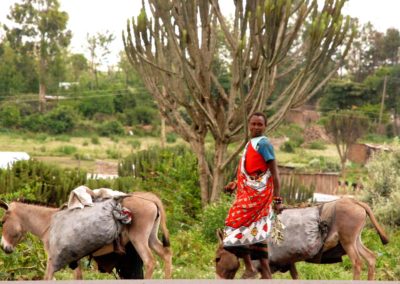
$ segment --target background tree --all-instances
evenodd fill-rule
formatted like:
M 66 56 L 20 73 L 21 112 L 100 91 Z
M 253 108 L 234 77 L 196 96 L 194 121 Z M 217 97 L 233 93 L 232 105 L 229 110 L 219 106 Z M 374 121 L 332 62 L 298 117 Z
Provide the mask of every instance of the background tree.
M 97 33 L 96 35 L 92 35 L 87 34 L 87 48 L 89 52 L 90 56 L 90 67 L 95 83 L 95 88 L 98 89 L 98 69 L 104 62 L 107 57 L 111 52 L 110 49 L 110 45 L 115 38 L 116 37 L 107 31 L 104 33 Z
M 364 135 L 368 129 L 368 119 L 363 115 L 357 112 L 349 110 L 341 110 L 343 111 L 333 112 L 325 119 L 324 124 L 325 129 L 331 140 L 335 144 L 340 158 L 342 173 L 344 172 L 346 162 L 348 157 L 348 153 L 350 146 L 356 142 L 360 138 Z
M 88 64 L 87 60 L 83 54 L 72 54 L 71 56 L 70 54 L 69 60 L 71 69 L 72 77 L 71 79 L 75 82 L 78 82 L 82 73 L 87 70 L 88 70 Z
M 400 65 L 396 65 L 394 66 L 388 66 L 379 68 L 375 73 L 370 76 L 366 78 L 365 83 L 366 86 L 375 92 L 376 100 L 380 101 L 382 97 L 384 86 L 385 76 L 386 78 L 386 87 L 385 89 L 386 97 L 384 101 L 384 109 L 393 114 L 393 135 L 398 135 L 399 131 L 396 123 L 400 109 L 399 101 L 400 99 Z
M 386 58 L 389 65 L 395 65 L 400 63 L 399 61 L 400 43 L 400 34 L 399 30 L 393 28 L 389 28 L 386 32 L 384 39 L 383 50 Z
M 348 79 L 339 80 L 332 80 L 325 88 L 324 93 L 319 103 L 319 110 L 324 113 L 328 113 L 332 111 L 347 109 L 351 109 L 356 107 L 360 107 L 368 102 L 372 104 L 379 102 L 379 98 L 376 93 L 376 91 L 372 88 L 371 84 L 367 86 L 365 84 L 361 83 L 354 82 Z
M 58 0 L 24 0 L 20 3 L 16 3 L 11 9 L 10 14 L 6 17 L 14 23 L 12 27 L 5 27 L 8 40 L 12 43 L 13 48 L 24 54 L 28 54 L 35 57 L 37 61 L 37 71 L 39 75 L 39 107 L 40 111 L 44 111 L 46 101 L 45 97 L 47 87 L 49 83 L 49 73 L 55 74 L 55 66 L 59 66 L 60 54 L 61 50 L 69 45 L 71 36 L 71 32 L 67 29 L 68 13 L 59 10 L 60 6 Z
M 340 63 L 346 54 L 353 35 L 352 25 L 349 18 L 345 19 L 340 13 L 345 1 L 339 0 L 327 0 L 321 9 L 317 7 L 317 2 L 280 0 L 253 1 L 233 1 L 235 8 L 234 17 L 231 24 L 222 13 L 219 0 L 201 1 L 167 1 L 147 0 L 148 6 L 143 8 L 136 21 L 129 24 L 123 38 L 129 60 L 142 76 L 144 83 L 157 102 L 161 112 L 167 121 L 182 138 L 190 144 L 198 159 L 201 193 L 203 205 L 218 198 L 223 186 L 225 168 L 244 146 L 243 134 L 247 133 L 246 128 L 248 115 L 254 111 L 270 111 L 274 114 L 269 118 L 268 131 L 277 127 L 289 109 L 300 106 L 311 97 L 334 75 L 339 64 L 329 71 L 327 76 L 321 81 L 318 75 L 328 66 L 333 57 Z M 216 71 L 216 62 L 219 56 L 218 34 L 221 36 L 227 50 L 227 72 L 230 77 L 229 88 L 224 88 Z M 289 84 L 279 94 L 273 93 L 276 79 L 291 73 L 294 69 L 296 72 Z M 208 164 L 206 160 L 205 137 L 209 131 L 214 140 L 214 155 L 212 165 Z M 290 54 L 290 60 L 296 59 L 290 66 L 278 74 L 278 66 L 284 66 Z M 234 151 L 228 155 L 228 145 L 237 141 L 241 141 Z M 338 49 L 344 52 L 338 55 Z M 273 103 L 267 104 L 268 99 Z
M 382 65 L 385 59 L 384 46 L 384 34 L 377 31 L 369 21 L 368 23 L 360 27 L 358 27 L 359 31 L 350 49 L 348 57 L 346 61 L 346 68 L 354 81 L 361 83 L 367 76 L 372 74 L 381 65 Z

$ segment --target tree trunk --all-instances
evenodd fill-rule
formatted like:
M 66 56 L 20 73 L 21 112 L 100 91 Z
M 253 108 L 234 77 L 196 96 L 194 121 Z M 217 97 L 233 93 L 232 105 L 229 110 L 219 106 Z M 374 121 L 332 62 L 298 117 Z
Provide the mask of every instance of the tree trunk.
M 199 179 L 201 195 L 201 199 L 202 205 L 203 207 L 209 204 L 210 199 L 209 188 L 209 180 L 210 172 L 206 158 L 206 155 L 204 139 L 202 138 L 203 141 L 200 141 L 190 142 L 192 150 L 193 150 L 197 158 L 198 162 Z
M 213 173 L 213 180 L 212 184 L 210 202 L 214 202 L 219 199 L 221 193 L 224 185 L 224 169 L 222 169 L 223 162 L 225 161 L 227 150 L 228 145 L 227 144 L 220 141 L 216 141 L 215 148 L 214 164 Z
M 44 113 L 46 109 L 46 86 L 42 81 L 39 85 L 39 112 Z
M 161 131 L 160 129 L 161 133 L 161 147 L 164 148 L 166 144 L 166 132 L 165 119 L 161 114 Z

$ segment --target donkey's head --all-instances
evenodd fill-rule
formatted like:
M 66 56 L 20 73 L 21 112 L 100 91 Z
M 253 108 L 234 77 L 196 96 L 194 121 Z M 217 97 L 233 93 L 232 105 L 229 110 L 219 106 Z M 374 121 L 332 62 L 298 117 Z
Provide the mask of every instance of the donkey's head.
M 0 207 L 6 210 L 3 218 L 1 222 L 2 224 L 1 248 L 7 253 L 12 253 L 14 250 L 16 245 L 20 242 L 24 235 L 24 232 L 22 228 L 21 223 L 17 215 L 13 206 L 8 204 L 1 200 L 0 201 Z
M 217 233 L 218 243 L 218 247 L 216 253 L 215 263 L 216 267 L 216 278 L 223 279 L 233 279 L 240 266 L 239 258 L 234 254 L 223 248 L 223 241 L 224 235 L 222 230 L 218 228 Z

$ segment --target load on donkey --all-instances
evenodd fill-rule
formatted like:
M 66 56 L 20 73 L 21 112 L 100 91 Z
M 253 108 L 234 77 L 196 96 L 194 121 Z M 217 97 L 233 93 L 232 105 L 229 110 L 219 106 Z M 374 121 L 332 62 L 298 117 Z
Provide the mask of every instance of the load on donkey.
M 285 272 L 289 270 L 293 279 L 298 279 L 298 274 L 294 263 L 300 261 L 324 264 L 342 262 L 342 255 L 348 255 L 353 267 L 353 279 L 358 280 L 360 276 L 363 260 L 367 261 L 368 271 L 368 280 L 374 280 L 376 258 L 375 254 L 362 243 L 361 234 L 368 216 L 373 226 L 377 232 L 383 244 L 387 244 L 390 241 L 377 221 L 371 209 L 367 204 L 351 198 L 342 198 L 337 200 L 306 208 L 286 209 L 278 216 L 285 227 L 283 232 L 284 238 L 281 243 L 269 240 L 268 245 L 269 263 L 272 272 L 280 271 Z M 216 254 L 216 277 L 224 279 L 233 279 L 240 266 L 238 257 L 224 248 L 222 242 L 222 232 L 218 231 L 219 244 Z
M 166 227 L 166 217 L 162 201 L 153 193 L 136 192 L 126 196 L 110 199 L 86 209 L 62 210 L 58 208 L 52 208 L 24 203 L 15 201 L 8 204 L 0 200 L 0 207 L 6 210 L 2 221 L 3 225 L 1 243 L 2 249 L 7 253 L 11 253 L 26 233 L 30 232 L 42 241 L 47 255 L 47 265 L 44 279 L 52 279 L 55 272 L 66 265 L 71 264 L 76 267 L 74 271 L 75 279 L 81 279 L 82 275 L 79 266 L 73 265 L 86 255 L 95 254 L 101 271 L 109 272 L 115 267 L 122 278 L 140 278 L 141 265 L 144 264 L 145 270 L 144 278 L 151 278 L 155 265 L 155 260 L 151 250 L 155 251 L 164 261 L 165 277 L 170 279 L 172 266 L 172 256 L 169 246 L 169 233 Z M 76 226 L 80 214 L 91 209 L 104 212 L 100 218 L 107 219 L 109 231 L 96 228 L 109 236 L 97 237 L 93 240 L 86 235 L 98 234 L 92 230 L 81 231 L 82 227 Z M 123 225 L 109 222 L 110 218 L 114 218 L 121 214 L 120 218 L 126 218 L 121 210 L 115 210 L 120 203 L 132 213 L 133 219 L 130 224 Z M 128 255 L 118 255 L 114 253 L 113 239 L 118 236 Z M 58 232 L 65 233 L 75 226 L 75 237 L 70 241 Z M 158 229 L 160 225 L 163 235 L 163 244 L 157 237 Z M 137 270 L 136 274 L 131 271 L 132 265 L 125 266 L 130 261 Z M 88 221 L 86 229 L 96 227 Z M 72 246 L 80 243 L 85 245 L 80 245 L 78 250 Z M 94 222 L 92 218 L 92 223 L 101 223 L 100 219 Z M 108 246 L 102 247 L 107 243 L 102 243 L 106 238 Z M 127 256 L 132 256 L 133 260 L 128 260 Z M 74 219 L 67 219 L 68 214 Z

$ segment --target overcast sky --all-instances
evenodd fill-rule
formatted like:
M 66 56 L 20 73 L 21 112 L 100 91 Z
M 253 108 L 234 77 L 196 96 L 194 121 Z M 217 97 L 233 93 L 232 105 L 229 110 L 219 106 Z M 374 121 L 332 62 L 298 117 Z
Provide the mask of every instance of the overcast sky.
M 127 18 L 138 15 L 142 0 L 59 0 L 61 4 L 61 9 L 65 11 L 69 14 L 68 28 L 73 31 L 73 37 L 70 49 L 74 52 L 85 52 L 86 38 L 87 33 L 93 35 L 99 32 L 103 33 L 108 30 L 114 34 L 116 38 L 112 46 L 113 52 L 113 57 L 110 61 L 115 62 L 119 51 L 123 49 L 121 34 L 122 30 L 125 29 Z M 378 31 L 385 32 L 389 27 L 394 27 L 400 30 L 400 19 L 399 15 L 400 7 L 400 0 L 350 0 L 345 4 L 344 13 L 360 19 L 361 23 L 371 22 Z M 19 1 L 15 0 L 0 0 L 0 22 L 4 24 L 6 16 L 9 12 L 10 6 Z M 234 1 L 228 0 L 221 0 L 231 4 Z

